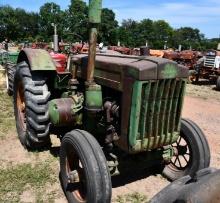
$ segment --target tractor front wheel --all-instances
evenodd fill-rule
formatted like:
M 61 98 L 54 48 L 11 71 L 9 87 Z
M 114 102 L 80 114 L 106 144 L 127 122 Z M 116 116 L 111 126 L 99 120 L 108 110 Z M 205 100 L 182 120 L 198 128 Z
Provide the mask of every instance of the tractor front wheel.
M 105 157 L 103 152 L 100 146 L 93 136 L 86 131 L 78 130 L 73 130 L 65 135 L 62 141 L 60 151 L 60 181 L 68 201 L 68 202 L 73 203 L 79 203 L 83 202 L 94 203 L 111 203 L 111 180 L 110 175 Z
M 165 167 L 163 172 L 164 176 L 173 181 L 178 179 L 184 176 L 188 175 L 192 176 L 199 170 L 209 167 L 210 161 L 210 151 L 209 146 L 204 134 L 200 128 L 193 122 L 191 120 L 183 119 L 182 118 L 181 125 L 180 136 L 177 141 L 177 142 L 172 145 L 174 150 L 174 155 L 172 158 L 170 163 Z
M 49 127 L 50 123 L 49 121 L 48 104 L 50 93 L 45 82 L 46 81 L 39 77 L 36 77 L 34 79 L 26 62 L 22 62 L 18 64 L 14 79 L 14 111 L 15 115 L 16 125 L 18 136 L 22 145 L 29 150 L 38 150 L 50 146 Z

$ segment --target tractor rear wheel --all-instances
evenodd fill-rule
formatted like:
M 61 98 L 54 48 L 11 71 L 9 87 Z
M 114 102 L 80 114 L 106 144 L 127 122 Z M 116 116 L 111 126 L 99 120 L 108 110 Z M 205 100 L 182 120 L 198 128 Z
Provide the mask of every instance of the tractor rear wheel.
M 62 141 L 60 151 L 60 181 L 68 201 L 68 202 L 73 203 L 79 203 L 83 202 L 94 203 L 111 203 L 111 192 L 112 188 L 110 175 L 105 157 L 105 156 L 100 146 L 93 136 L 86 131 L 78 130 L 73 130 L 65 135 Z
M 216 90 L 220 91 L 220 75 L 217 79 L 216 84 Z
M 9 96 L 12 96 L 13 94 L 14 78 L 14 77 L 16 70 L 16 64 L 11 63 L 7 63 L 6 66 L 6 82 L 7 92 Z
M 50 96 L 50 93 L 47 86 L 45 82 L 46 81 L 39 77 L 33 80 L 32 75 L 28 66 L 24 61 L 18 64 L 14 79 L 14 109 L 15 115 L 16 125 L 18 136 L 22 145 L 29 150 L 37 150 L 50 146 L 49 127 L 48 100 Z
M 210 161 L 210 151 L 208 143 L 204 134 L 200 128 L 193 122 L 190 120 L 186 119 L 182 119 L 181 124 L 180 136 L 177 142 L 172 145 L 174 149 L 174 155 L 169 164 L 165 167 L 163 172 L 164 176 L 168 178 L 170 180 L 176 180 L 184 176 L 188 175 L 192 176 L 199 170 L 209 167 Z

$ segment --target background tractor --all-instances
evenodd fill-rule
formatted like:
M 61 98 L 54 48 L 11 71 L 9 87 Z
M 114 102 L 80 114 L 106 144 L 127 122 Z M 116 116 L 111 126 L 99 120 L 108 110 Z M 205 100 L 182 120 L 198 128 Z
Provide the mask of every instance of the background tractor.
M 198 61 L 196 67 L 195 65 L 195 70 L 193 76 L 198 79 L 196 79 L 198 82 L 199 78 L 202 78 L 207 79 L 211 81 L 216 81 L 216 89 L 220 91 L 220 51 L 212 50 L 208 50 L 205 55 L 204 57 L 199 60 Z
M 2 65 L 5 70 L 5 74 L 6 78 L 5 77 L 7 93 L 11 96 L 13 92 L 13 87 L 14 77 L 16 66 L 18 56 L 19 52 L 15 51 L 11 52 L 11 51 L 0 50 L 0 65 Z
M 8 95 L 11 96 L 13 95 L 14 77 L 16 71 L 19 52 L 13 52 L 11 53 L 5 52 L 2 57 L 3 67 L 5 68 L 6 74 L 6 86 Z M 67 63 L 67 56 L 64 54 L 53 52 L 51 50 L 50 55 L 56 67 L 57 72 L 63 73 L 66 69 Z
M 186 175 L 193 175 L 199 170 L 209 166 L 210 158 L 210 150 L 206 139 L 200 128 L 193 122 L 181 117 L 188 72 L 187 68 L 167 59 L 148 56 L 132 56 L 109 54 L 96 54 L 97 29 L 101 19 L 101 0 L 89 0 L 89 7 L 90 37 L 89 44 L 89 54 L 70 55 L 68 67 L 64 72 L 57 71 L 55 64 L 48 52 L 38 49 L 25 49 L 20 52 L 14 81 L 14 107 L 16 124 L 18 136 L 22 145 L 29 150 L 37 150 L 51 146 L 50 134 L 55 134 L 61 139 L 60 156 L 60 180 L 64 191 L 69 202 L 76 202 L 103 203 L 111 201 L 111 176 L 117 175 L 125 168 L 135 171 L 139 168 L 145 168 L 158 164 L 163 167 L 163 173 L 169 180 L 175 180 Z

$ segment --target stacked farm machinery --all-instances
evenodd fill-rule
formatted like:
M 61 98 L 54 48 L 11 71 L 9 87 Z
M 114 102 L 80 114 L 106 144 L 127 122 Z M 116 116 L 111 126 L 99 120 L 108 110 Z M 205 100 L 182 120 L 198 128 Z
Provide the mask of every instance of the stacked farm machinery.
M 89 23 L 90 31 L 89 54 L 70 54 L 68 61 L 68 67 L 63 71 L 59 71 L 49 53 L 44 50 L 36 49 L 24 49 L 19 53 L 14 80 L 14 107 L 17 132 L 21 143 L 27 150 L 37 150 L 46 148 L 51 146 L 50 134 L 55 134 L 61 139 L 60 156 L 60 180 L 64 191 L 69 202 L 107 203 L 111 201 L 111 176 L 119 175 L 123 168 L 129 168 L 133 170 L 158 164 L 163 167 L 163 173 L 169 180 L 175 180 L 186 175 L 193 175 L 199 170 L 209 166 L 210 158 L 210 150 L 206 139 L 201 129 L 192 121 L 181 117 L 188 74 L 188 69 L 174 62 L 163 58 L 148 56 L 143 57 L 120 55 L 96 54 L 97 32 L 98 25 L 101 21 L 102 0 L 89 0 Z

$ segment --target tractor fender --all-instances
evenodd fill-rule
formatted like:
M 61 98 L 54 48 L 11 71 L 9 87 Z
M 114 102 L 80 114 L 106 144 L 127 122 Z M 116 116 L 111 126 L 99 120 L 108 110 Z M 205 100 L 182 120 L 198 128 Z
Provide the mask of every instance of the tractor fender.
M 24 61 L 29 65 L 31 71 L 47 70 L 48 71 L 50 70 L 55 71 L 56 69 L 56 67 L 52 58 L 49 53 L 45 50 L 41 49 L 36 49 L 26 48 L 21 51 L 20 52 L 18 56 L 17 63 Z

